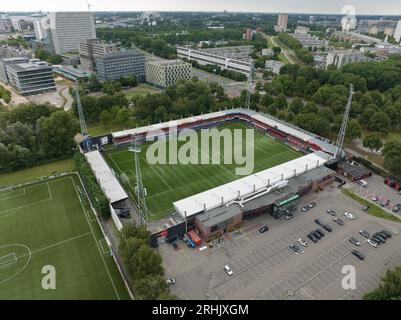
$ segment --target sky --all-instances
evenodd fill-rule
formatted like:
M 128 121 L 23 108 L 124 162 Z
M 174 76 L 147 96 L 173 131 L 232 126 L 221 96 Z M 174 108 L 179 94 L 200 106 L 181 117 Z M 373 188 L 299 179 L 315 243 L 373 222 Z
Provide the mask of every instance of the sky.
M 401 0 L 294 0 L 185 0 L 152 0 L 148 1 L 140 0 L 89 0 L 92 11 L 219 11 L 268 12 L 309 13 L 320 13 L 341 14 L 343 6 L 350 5 L 354 5 L 356 14 L 367 15 L 365 14 L 380 15 L 401 15 Z M 1 0 L 0 11 L 84 11 L 88 9 L 87 0 Z

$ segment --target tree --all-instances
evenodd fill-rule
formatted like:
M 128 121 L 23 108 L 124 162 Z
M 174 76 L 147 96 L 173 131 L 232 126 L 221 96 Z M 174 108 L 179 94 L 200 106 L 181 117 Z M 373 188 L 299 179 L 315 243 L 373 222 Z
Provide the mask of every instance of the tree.
M 299 98 L 295 98 L 290 102 L 289 106 L 289 110 L 295 114 L 297 114 L 303 109 L 304 105 L 301 99 Z
M 364 295 L 363 300 L 401 300 L 401 267 L 397 267 L 393 270 L 388 270 L 386 274 L 382 279 L 382 282 L 379 287 L 375 290 Z
M 401 142 L 399 141 L 391 141 L 387 143 L 386 143 L 383 149 L 382 153 L 384 157 L 384 167 L 389 170 L 392 174 L 397 175 L 399 176 L 401 172 Z
M 346 131 L 346 137 L 352 140 L 360 137 L 361 135 L 361 126 L 357 120 L 355 119 L 351 119 L 348 123 Z
M 160 298 L 165 300 L 166 294 L 168 294 L 168 286 L 163 276 L 159 275 L 148 275 L 142 279 L 138 280 L 135 285 L 136 298 L 140 300 L 156 300 Z
M 383 146 L 383 142 L 381 137 L 379 133 L 374 132 L 367 135 L 363 140 L 363 146 L 370 149 L 371 150 L 378 150 Z
M 113 118 L 112 114 L 107 110 L 104 110 L 100 113 L 99 118 L 99 119 L 103 125 L 107 125 L 111 123 L 109 122 L 112 122 Z
M 88 79 L 87 85 L 87 89 L 91 92 L 96 92 L 101 90 L 102 88 L 102 86 L 99 80 L 98 79 L 97 75 L 95 73 L 91 73 L 91 74 Z
M 116 121 L 121 124 L 125 126 L 126 125 L 127 125 L 130 119 L 130 112 L 128 108 L 127 108 L 124 107 L 119 109 L 116 115 Z
M 285 95 L 281 93 L 274 99 L 274 106 L 278 109 L 283 109 L 287 108 L 288 105 L 286 96 Z
M 390 127 L 390 119 L 386 113 L 381 111 L 377 112 L 372 115 L 369 121 L 368 128 L 373 131 L 377 131 L 379 132 L 386 133 L 389 131 Z

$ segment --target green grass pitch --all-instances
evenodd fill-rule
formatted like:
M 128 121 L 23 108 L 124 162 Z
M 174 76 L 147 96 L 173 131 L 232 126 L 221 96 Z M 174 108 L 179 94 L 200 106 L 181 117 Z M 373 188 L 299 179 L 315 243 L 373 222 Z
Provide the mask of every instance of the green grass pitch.
M 84 195 L 82 187 L 76 175 L 69 175 L 55 179 L 0 193 L 0 300 L 11 299 L 129 299 L 129 295 L 112 257 L 107 249 L 107 245 L 97 222 Z M 56 289 L 52 290 L 46 290 L 42 288 L 42 279 L 46 275 L 42 273 L 42 268 L 49 265 L 54 266 L 55 270 Z
M 143 183 L 147 191 L 147 206 L 151 214 L 151 221 L 155 221 L 173 212 L 173 202 L 195 194 L 240 178 L 242 177 L 235 174 L 236 165 L 218 165 L 214 164 L 202 165 L 165 164 L 149 165 L 146 160 L 146 150 L 148 146 L 146 143 L 142 148 L 140 156 L 140 161 Z M 303 154 L 276 140 L 259 131 L 255 130 L 254 139 L 254 155 L 255 159 L 254 172 L 260 171 L 294 159 L 303 155 Z M 116 173 L 120 174 L 125 173 L 130 181 L 123 184 L 130 196 L 135 198 L 134 184 L 135 186 L 135 171 L 133 158 L 133 154 L 125 148 L 123 149 L 117 149 L 106 151 L 105 156 L 106 160 Z M 248 128 L 245 124 L 234 122 L 216 127 L 220 130 L 227 128 L 231 130 L 236 129 L 241 129 L 243 130 Z M 233 146 L 237 148 L 242 146 Z M 179 142 L 178 146 L 183 143 Z

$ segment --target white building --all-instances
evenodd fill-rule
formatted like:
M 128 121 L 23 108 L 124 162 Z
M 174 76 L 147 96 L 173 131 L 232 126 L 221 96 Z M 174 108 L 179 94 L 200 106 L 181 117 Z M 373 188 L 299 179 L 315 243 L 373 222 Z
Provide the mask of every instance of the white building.
M 305 36 L 308 35 L 309 31 L 309 28 L 307 27 L 301 26 L 297 26 L 297 27 L 294 32 L 297 35 L 301 35 Z
M 275 60 L 267 60 L 265 64 L 265 69 L 274 73 L 275 74 L 279 74 L 281 69 L 284 64 L 283 62 Z
M 170 86 L 174 86 L 179 80 L 190 80 L 192 67 L 190 63 L 187 63 L 179 59 L 175 60 L 151 61 L 147 62 L 145 67 L 146 71 L 146 81 L 160 88 L 165 88 Z
M 70 52 L 78 52 L 80 41 L 88 39 L 96 38 L 96 34 L 93 13 L 89 12 L 50 12 L 42 23 L 42 28 L 46 30 L 45 39 L 46 46 L 49 51 L 53 53 L 60 54 Z M 39 27 L 38 33 L 41 32 Z
M 394 38 L 399 44 L 401 41 L 401 20 L 399 20 L 394 34 Z
M 269 48 L 264 48 L 261 50 L 261 54 L 264 56 L 270 56 L 274 54 L 273 50 Z
M 359 51 L 347 50 L 335 50 L 328 53 L 326 63 L 326 68 L 331 65 L 333 65 L 337 68 L 339 68 L 350 63 L 367 61 L 367 58 L 363 52 Z

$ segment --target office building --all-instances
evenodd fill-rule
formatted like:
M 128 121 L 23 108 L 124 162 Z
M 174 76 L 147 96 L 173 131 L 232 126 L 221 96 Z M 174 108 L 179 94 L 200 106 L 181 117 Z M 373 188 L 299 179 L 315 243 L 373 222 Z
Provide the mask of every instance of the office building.
M 11 32 L 12 30 L 12 25 L 10 17 L 6 14 L 0 14 L 0 32 Z
M 335 50 L 328 53 L 326 63 L 326 69 L 329 65 L 333 65 L 337 68 L 339 68 L 350 63 L 367 61 L 367 58 L 363 52 L 359 51 L 347 50 Z
M 117 51 L 116 45 L 103 42 L 99 39 L 87 39 L 80 42 L 79 49 L 79 54 L 81 66 L 84 70 L 95 71 L 95 63 L 96 59 L 103 57 L 112 52 Z
M 129 50 L 125 51 L 121 51 L 115 52 L 110 53 L 103 57 L 95 59 L 97 74 L 100 81 L 111 81 L 120 79 L 121 77 L 132 76 L 136 76 L 137 80 L 141 82 L 145 80 L 145 58 L 144 54 L 134 50 Z
M 401 20 L 399 20 L 397 24 L 397 26 L 394 34 L 394 38 L 398 44 L 399 43 L 401 42 Z
M 10 17 L 12 25 L 14 31 L 20 31 L 33 30 L 33 23 L 32 18 L 24 16 L 12 16 Z
M 11 58 L 6 58 L 0 59 L 0 81 L 1 79 L 4 83 L 8 83 L 8 78 L 6 68 L 7 65 L 16 64 L 21 63 L 28 62 L 28 58 L 22 57 L 9 57 Z
M 146 64 L 146 81 L 160 88 L 164 88 L 175 85 L 179 80 L 191 80 L 191 71 L 192 67 L 190 63 L 187 63 L 179 59 L 175 60 L 153 61 L 148 61 Z
M 41 27 L 46 30 L 45 41 L 47 48 L 50 52 L 57 54 L 61 54 L 69 52 L 78 52 L 80 42 L 83 40 L 96 38 L 96 34 L 93 13 L 89 12 L 51 12 L 42 23 Z M 41 32 L 39 29 L 37 33 Z
M 39 59 L 34 59 L 27 62 L 10 64 L 6 65 L 6 70 L 9 84 L 13 87 L 22 95 L 29 95 L 52 91 L 56 90 L 56 86 L 54 81 L 52 69 L 46 62 L 38 60 Z
M 288 20 L 288 14 L 284 13 L 278 15 L 277 25 L 274 26 L 276 32 L 284 32 L 287 30 Z

